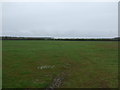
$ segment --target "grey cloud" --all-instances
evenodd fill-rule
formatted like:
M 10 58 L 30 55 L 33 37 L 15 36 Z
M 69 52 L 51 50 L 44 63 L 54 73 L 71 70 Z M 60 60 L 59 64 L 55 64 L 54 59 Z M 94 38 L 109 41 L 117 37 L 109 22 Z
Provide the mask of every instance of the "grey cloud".
M 63 37 L 113 37 L 117 36 L 118 32 L 117 25 L 118 16 L 117 7 L 117 3 L 109 2 L 101 2 L 97 3 L 93 2 L 89 3 L 67 3 L 63 2 L 65 3 L 3 3 L 3 35 L 20 36 L 44 36 Z

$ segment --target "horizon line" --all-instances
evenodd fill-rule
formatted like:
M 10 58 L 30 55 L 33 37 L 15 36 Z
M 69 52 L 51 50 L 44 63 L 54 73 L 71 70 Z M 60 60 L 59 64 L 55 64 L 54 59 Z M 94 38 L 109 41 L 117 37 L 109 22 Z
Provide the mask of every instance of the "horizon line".
M 28 38 L 26 37 L 31 38 L 29 37 L 34 38 L 49 38 L 60 39 L 58 38 L 65 39 L 65 38 L 72 39 L 81 39 L 85 38 L 83 39 L 88 38 L 116 38 L 120 36 L 108 37 L 59 37 L 47 36 L 15 36 L 3 35 L 1 36 L 0 34 L 0 37 L 23 37 Z

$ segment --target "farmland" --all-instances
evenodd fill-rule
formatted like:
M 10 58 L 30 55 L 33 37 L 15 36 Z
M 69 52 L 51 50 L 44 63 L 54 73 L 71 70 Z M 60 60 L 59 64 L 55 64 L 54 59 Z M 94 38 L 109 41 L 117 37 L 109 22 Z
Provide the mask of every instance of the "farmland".
M 2 45 L 2 60 L 3 72 L 2 76 L 3 81 L 2 86 L 3 84 L 3 88 L 45 88 L 50 86 L 50 85 L 57 76 L 61 75 L 62 79 L 61 83 L 60 88 L 114 88 L 118 87 L 118 42 L 116 41 L 52 41 L 32 40 L 18 40 L 7 40 L 3 40 Z

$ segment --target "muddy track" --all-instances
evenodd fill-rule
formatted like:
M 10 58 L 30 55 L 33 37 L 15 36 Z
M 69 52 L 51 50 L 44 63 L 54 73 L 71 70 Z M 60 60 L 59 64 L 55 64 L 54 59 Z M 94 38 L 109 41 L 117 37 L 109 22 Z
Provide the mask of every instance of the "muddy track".
M 60 87 L 63 83 L 65 78 L 68 76 L 68 72 L 70 68 L 70 64 L 66 64 L 64 67 L 65 69 L 66 70 L 62 72 L 55 77 L 50 84 L 45 90 L 54 90 L 56 88 L 60 88 Z
M 51 83 L 48 88 L 45 89 L 47 90 L 54 90 L 54 88 L 59 88 L 63 83 L 64 78 L 66 77 L 66 73 L 64 72 L 61 73 L 57 76 L 55 77 Z

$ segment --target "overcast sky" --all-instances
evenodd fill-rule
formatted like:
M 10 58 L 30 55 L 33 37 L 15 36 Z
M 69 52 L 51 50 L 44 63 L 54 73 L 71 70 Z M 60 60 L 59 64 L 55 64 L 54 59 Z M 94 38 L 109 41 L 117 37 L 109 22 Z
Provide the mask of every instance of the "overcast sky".
M 56 3 L 54 2 L 46 3 L 48 2 L 44 3 L 40 2 L 42 3 L 3 3 L 2 6 L 3 24 L 3 28 L 2 35 L 17 36 L 42 36 L 61 37 L 83 37 L 87 38 L 96 37 L 114 37 L 118 36 L 118 7 L 117 2 L 92 2 L 77 2 L 67 2 L 59 3 L 61 2 Z

